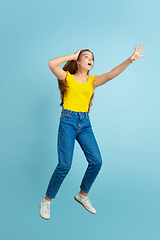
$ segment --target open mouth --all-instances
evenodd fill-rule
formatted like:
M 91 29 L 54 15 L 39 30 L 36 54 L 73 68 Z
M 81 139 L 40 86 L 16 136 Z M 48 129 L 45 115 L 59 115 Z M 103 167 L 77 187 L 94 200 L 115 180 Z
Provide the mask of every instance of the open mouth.
M 88 63 L 89 66 L 91 66 L 91 63 Z

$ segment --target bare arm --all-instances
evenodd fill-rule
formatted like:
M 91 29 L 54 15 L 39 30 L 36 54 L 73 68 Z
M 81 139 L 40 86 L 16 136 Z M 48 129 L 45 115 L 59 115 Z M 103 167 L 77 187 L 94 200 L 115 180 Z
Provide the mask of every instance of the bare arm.
M 64 80 L 66 78 L 67 72 L 62 69 L 59 65 L 60 65 L 65 62 L 69 61 L 74 60 L 76 61 L 78 57 L 79 53 L 81 50 L 81 49 L 79 50 L 74 54 L 58 57 L 53 59 L 48 62 L 49 67 L 50 69 L 56 77 L 60 80 Z
M 145 55 L 147 54 L 139 56 L 141 55 L 139 54 L 144 50 L 145 46 L 140 52 L 140 49 L 142 45 L 142 43 L 138 49 L 137 51 L 137 48 L 138 44 L 136 44 L 135 50 L 132 56 L 131 56 L 119 65 L 114 68 L 109 72 L 103 74 L 99 76 L 95 76 L 94 81 L 93 83 L 94 87 L 95 88 L 104 84 L 110 80 L 114 78 L 124 71 L 130 64 L 134 62 L 139 58 L 145 56 L 147 56 Z
M 103 74 L 99 76 L 97 76 L 99 75 L 95 76 L 94 84 L 95 88 L 104 84 L 110 80 L 116 77 L 117 76 L 127 68 L 131 63 L 131 59 L 129 58 L 122 63 L 114 68 L 109 72 Z

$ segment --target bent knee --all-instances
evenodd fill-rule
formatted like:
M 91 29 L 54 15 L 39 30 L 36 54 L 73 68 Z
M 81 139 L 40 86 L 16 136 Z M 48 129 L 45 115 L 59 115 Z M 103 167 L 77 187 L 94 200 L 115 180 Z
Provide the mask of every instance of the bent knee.
M 71 168 L 71 165 L 70 164 L 60 163 L 62 164 L 58 164 L 57 168 L 59 172 L 64 173 L 62 174 L 67 174 Z
M 98 164 L 99 170 L 102 166 L 102 161 L 101 157 L 98 161 Z
M 102 158 L 101 157 L 97 157 L 93 164 L 95 168 L 96 168 L 100 170 L 102 166 Z

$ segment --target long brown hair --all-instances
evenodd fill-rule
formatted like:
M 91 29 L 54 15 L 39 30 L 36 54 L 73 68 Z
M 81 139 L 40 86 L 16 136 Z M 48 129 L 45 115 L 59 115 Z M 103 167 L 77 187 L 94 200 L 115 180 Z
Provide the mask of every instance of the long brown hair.
M 78 69 L 78 67 L 76 61 L 72 60 L 67 62 L 66 63 L 63 68 L 64 71 L 69 71 L 71 75 L 72 74 L 75 74 Z M 61 96 L 61 101 L 60 106 L 63 106 L 64 102 L 63 100 L 64 98 L 64 94 L 66 90 L 67 85 L 66 78 L 65 81 L 62 81 L 58 79 L 58 84 Z M 94 60 L 94 56 L 92 52 L 88 49 L 83 49 L 85 50 L 81 50 L 78 56 L 77 60 L 79 60 L 80 56 L 83 52 L 87 51 L 91 53 L 92 53 L 93 57 L 93 62 Z M 91 97 L 89 105 L 88 112 L 90 112 L 90 108 L 92 105 L 92 101 L 94 96 L 94 92 Z M 87 75 L 89 75 L 89 71 L 88 70 Z

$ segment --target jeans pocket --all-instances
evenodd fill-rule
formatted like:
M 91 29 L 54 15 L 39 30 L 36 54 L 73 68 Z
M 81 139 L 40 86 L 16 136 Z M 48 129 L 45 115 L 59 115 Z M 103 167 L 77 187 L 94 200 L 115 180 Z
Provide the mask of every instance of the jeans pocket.
M 86 118 L 89 122 L 90 120 L 89 115 L 85 115 Z
M 67 118 L 70 114 L 71 113 L 61 113 L 60 120 Z

